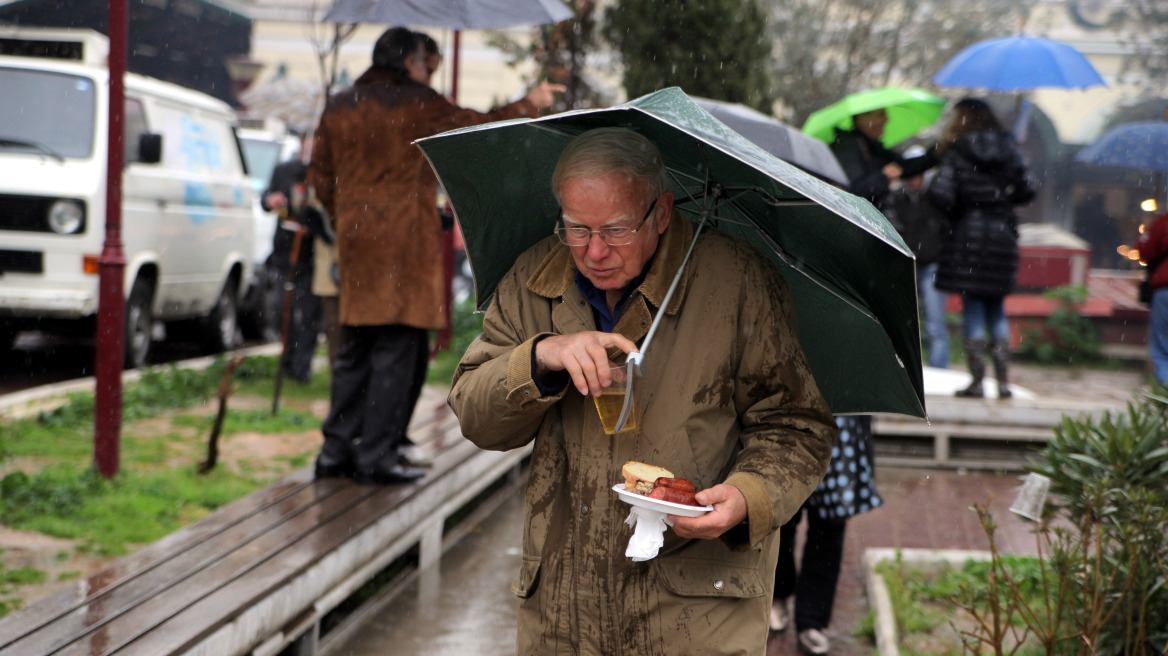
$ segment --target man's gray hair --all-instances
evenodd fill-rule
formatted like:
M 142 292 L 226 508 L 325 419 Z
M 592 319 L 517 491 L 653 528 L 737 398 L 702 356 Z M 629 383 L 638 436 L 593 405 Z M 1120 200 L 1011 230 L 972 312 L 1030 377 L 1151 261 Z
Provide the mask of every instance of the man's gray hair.
M 644 179 L 648 184 L 649 198 L 657 198 L 669 189 L 669 180 L 659 150 L 649 139 L 634 131 L 626 128 L 609 127 L 589 130 L 577 136 L 562 151 L 552 178 L 553 192 L 558 202 L 562 182 L 571 177 L 591 177 L 614 173 L 624 173 L 635 179 Z

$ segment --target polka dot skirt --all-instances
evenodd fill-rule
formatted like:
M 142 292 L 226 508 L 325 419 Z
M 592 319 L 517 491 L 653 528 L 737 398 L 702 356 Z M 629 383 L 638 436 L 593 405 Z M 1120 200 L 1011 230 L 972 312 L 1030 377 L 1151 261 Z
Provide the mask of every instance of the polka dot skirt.
M 871 418 L 867 416 L 841 416 L 836 418 L 840 433 L 834 446 L 828 471 L 820 484 L 808 499 L 805 506 L 825 519 L 845 519 L 883 505 L 883 501 L 875 488 L 872 448 Z

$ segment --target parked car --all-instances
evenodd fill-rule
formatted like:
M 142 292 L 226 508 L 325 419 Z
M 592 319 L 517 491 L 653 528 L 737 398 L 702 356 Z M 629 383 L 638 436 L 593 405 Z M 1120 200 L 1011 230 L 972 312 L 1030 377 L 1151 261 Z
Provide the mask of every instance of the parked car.
M 89 30 L 52 30 L 0 27 L 0 218 L 0 347 L 7 348 L 22 329 L 92 336 L 98 311 L 99 261 L 105 238 L 109 107 L 108 38 Z M 125 166 L 122 178 L 122 238 L 124 255 L 125 353 L 128 367 L 146 363 L 159 321 L 164 329 L 192 327 L 208 350 L 219 352 L 237 343 L 237 307 L 252 277 L 255 231 L 252 207 L 254 195 L 233 130 L 236 116 L 228 105 L 207 95 L 144 76 L 125 75 Z

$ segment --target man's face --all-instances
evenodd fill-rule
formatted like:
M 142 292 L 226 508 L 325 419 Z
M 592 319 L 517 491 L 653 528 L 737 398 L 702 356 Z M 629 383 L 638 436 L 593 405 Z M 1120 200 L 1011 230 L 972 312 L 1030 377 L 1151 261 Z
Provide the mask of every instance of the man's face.
M 405 63 L 410 79 L 421 84 L 430 85 L 432 76 L 437 69 L 441 62 L 441 56 L 438 54 L 428 54 L 422 47 L 416 53 L 406 56 Z
M 885 126 L 888 120 L 886 112 L 883 108 L 859 114 L 854 117 L 854 123 L 859 131 L 871 138 L 879 140 L 884 134 Z
M 581 226 L 594 230 L 614 226 L 636 227 L 654 199 L 649 197 L 647 182 L 621 173 L 612 173 L 593 177 L 571 177 L 561 181 L 560 198 L 565 226 Z M 647 220 L 633 236 L 633 241 L 627 245 L 611 246 L 605 243 L 599 234 L 593 233 L 586 245 L 570 247 L 577 268 L 600 290 L 619 291 L 636 277 L 655 252 L 661 235 L 668 226 L 672 204 L 672 192 L 665 192 L 657 202 Z

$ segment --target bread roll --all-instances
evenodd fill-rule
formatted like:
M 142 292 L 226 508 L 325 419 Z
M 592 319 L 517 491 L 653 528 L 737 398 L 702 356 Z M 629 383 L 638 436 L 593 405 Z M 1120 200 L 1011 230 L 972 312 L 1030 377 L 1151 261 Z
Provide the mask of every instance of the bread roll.
M 661 467 L 634 461 L 627 461 L 621 470 L 625 478 L 626 490 L 643 495 L 647 495 L 652 491 L 655 482 L 659 477 L 674 478 L 673 473 Z

